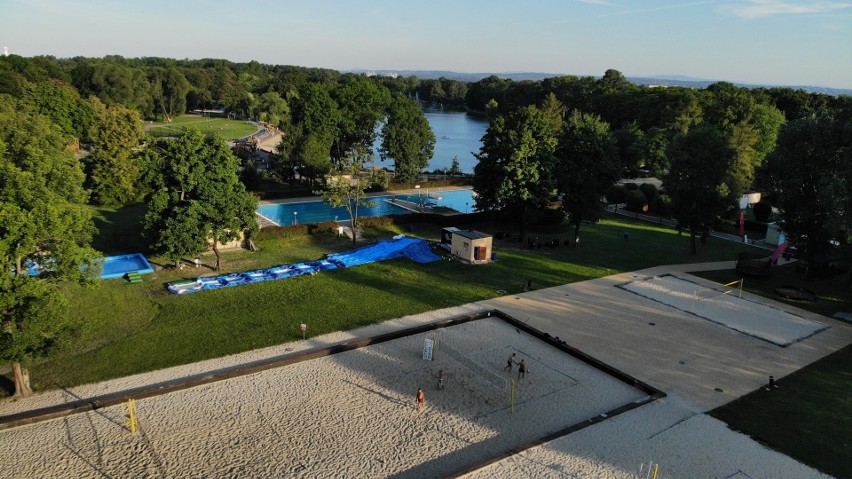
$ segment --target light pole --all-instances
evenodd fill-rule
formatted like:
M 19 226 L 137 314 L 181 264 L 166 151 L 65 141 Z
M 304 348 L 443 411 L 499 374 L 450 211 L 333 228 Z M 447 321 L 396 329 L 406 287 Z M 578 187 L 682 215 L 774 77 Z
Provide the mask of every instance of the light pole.
M 297 216 L 298 212 L 294 211 L 293 213 L 294 217 L 293 221 L 293 225 L 297 225 L 298 223 Z
M 415 188 L 418 192 L 418 207 L 422 209 L 422 201 L 420 188 L 422 187 L 418 184 L 419 185 L 415 185 Z

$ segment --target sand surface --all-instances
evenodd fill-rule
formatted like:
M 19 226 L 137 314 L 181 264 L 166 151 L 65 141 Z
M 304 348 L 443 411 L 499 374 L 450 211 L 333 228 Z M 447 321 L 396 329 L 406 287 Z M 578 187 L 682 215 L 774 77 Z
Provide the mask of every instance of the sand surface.
M 601 372 L 493 317 L 442 329 L 433 362 L 421 359 L 424 339 L 433 337 L 429 332 L 231 380 L 137 401 L 136 407 L 142 432 L 134 435 L 125 430 L 124 408 L 119 406 L 18 428 L 3 434 L 12 442 L 4 453 L 21 461 L 0 473 L 9 477 L 81 477 L 95 473 L 111 476 L 215 477 L 236 475 L 247 477 L 402 477 L 445 476 L 549 434 L 647 396 L 640 391 Z M 501 369 L 506 358 L 513 353 L 529 366 L 524 379 Z M 416 388 L 423 387 L 427 398 L 424 408 L 415 407 Z M 435 375 L 440 368 L 447 376 L 444 389 L 438 389 Z M 441 343 L 447 342 L 462 354 L 448 355 Z M 500 389 L 490 375 L 508 384 Z
M 715 286 L 710 288 L 673 275 L 662 275 L 618 285 L 624 289 L 734 330 L 781 346 L 785 346 L 814 334 L 828 326 L 820 322 L 809 320 L 779 308 L 741 298 L 736 286 Z
M 441 477 L 626 402 L 641 398 L 642 394 L 493 319 L 468 324 L 444 338 L 471 361 L 500 375 L 507 356 L 513 351 L 530 362 L 528 377 L 517 384 L 515 413 L 507 405 L 507 394 L 482 372 L 437 349 L 433 363 L 421 360 L 424 334 L 136 402 L 142 432 L 130 435 L 123 407 L 113 407 L 0 432 L 0 477 Z M 817 478 L 825 476 L 734 431 L 703 413 L 762 386 L 770 373 L 778 379 L 852 342 L 852 326 L 748 295 L 748 303 L 762 304 L 829 327 L 783 347 L 617 287 L 617 285 L 672 272 L 700 285 L 702 281 L 670 266 L 525 293 L 403 318 L 349 332 L 342 332 L 233 356 L 35 396 L 24 401 L 0 403 L 1 415 L 164 381 L 260 359 L 397 330 L 483 309 L 498 308 L 665 392 L 670 396 L 511 456 L 469 475 L 473 477 L 646 477 L 648 464 L 659 464 L 658 477 L 765 478 Z M 433 374 L 441 367 L 449 372 L 445 391 L 437 390 Z M 414 397 L 417 386 L 426 390 L 426 408 L 417 412 Z

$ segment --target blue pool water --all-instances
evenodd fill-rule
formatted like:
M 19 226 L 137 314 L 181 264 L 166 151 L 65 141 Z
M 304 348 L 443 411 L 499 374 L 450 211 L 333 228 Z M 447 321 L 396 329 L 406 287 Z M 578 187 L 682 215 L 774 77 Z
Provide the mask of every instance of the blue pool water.
M 411 194 L 387 195 L 371 197 L 376 206 L 370 207 L 359 207 L 359 217 L 368 217 L 412 213 L 414 212 L 390 202 L 393 198 L 417 203 L 422 199 L 424 203 L 428 202 L 464 213 L 473 212 L 473 189 L 435 192 L 423 189 L 420 194 Z M 350 219 L 348 213 L 344 207 L 334 208 L 319 199 L 315 201 L 262 205 L 258 207 L 257 213 L 282 226 L 297 224 L 305 224 L 337 220 L 341 221 Z
M 149 273 L 154 271 L 150 264 L 142 254 L 137 253 L 133 254 L 114 256 L 110 256 L 103 258 L 102 271 L 100 278 L 104 279 L 119 278 L 130 272 L 137 272 L 141 274 Z

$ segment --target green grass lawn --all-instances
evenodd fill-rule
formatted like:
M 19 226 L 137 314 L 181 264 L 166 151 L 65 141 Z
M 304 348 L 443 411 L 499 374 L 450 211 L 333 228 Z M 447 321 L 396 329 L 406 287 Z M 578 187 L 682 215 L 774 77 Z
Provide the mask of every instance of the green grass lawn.
M 213 134 L 217 134 L 222 138 L 226 140 L 232 140 L 249 136 L 257 131 L 256 126 L 243 120 L 233 120 L 225 118 L 211 117 L 203 117 L 195 115 L 182 115 L 184 116 L 175 117 L 171 123 L 161 122 L 153 122 L 151 126 L 146 131 L 153 136 L 173 136 L 180 133 L 180 129 L 185 126 L 191 126 L 196 128 L 204 133 Z
M 842 349 L 778 381 L 779 388 L 767 391 L 763 388 L 714 410 L 710 414 L 764 444 L 826 473 L 839 478 L 852 478 L 852 380 L 852 345 Z

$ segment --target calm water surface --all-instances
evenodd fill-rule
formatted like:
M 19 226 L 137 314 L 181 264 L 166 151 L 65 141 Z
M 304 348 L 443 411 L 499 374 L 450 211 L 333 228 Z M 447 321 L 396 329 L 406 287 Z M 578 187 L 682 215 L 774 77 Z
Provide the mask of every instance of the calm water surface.
M 423 111 L 436 137 L 436 143 L 434 147 L 434 154 L 426 170 L 429 171 L 449 169 L 455 156 L 459 159 L 460 167 L 462 172 L 472 174 L 477 161 L 473 154 L 478 153 L 481 147 L 481 138 L 485 133 L 489 123 L 485 117 L 470 115 L 463 111 L 448 110 L 432 107 L 424 107 Z M 392 167 L 392 161 L 381 161 L 378 151 L 381 141 L 380 137 L 374 145 L 375 163 L 378 166 Z
M 395 214 L 405 214 L 415 212 L 393 203 L 392 199 L 398 199 L 408 201 L 416 204 L 421 202 L 453 209 L 460 212 L 467 213 L 473 211 L 473 191 L 469 189 L 437 192 L 424 189 L 418 194 L 406 194 L 375 196 L 370 199 L 376 204 L 371 207 L 359 207 L 359 217 L 381 216 Z M 342 221 L 350 219 L 345 208 L 333 208 L 319 198 L 314 201 L 262 205 L 258 207 L 257 213 L 282 226 L 313 223 L 327 221 Z

